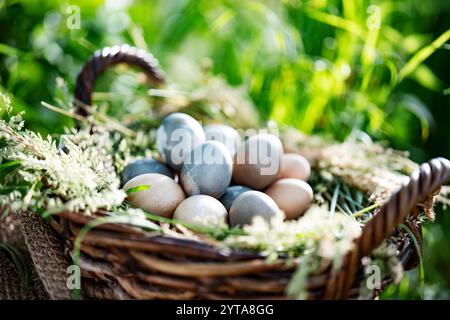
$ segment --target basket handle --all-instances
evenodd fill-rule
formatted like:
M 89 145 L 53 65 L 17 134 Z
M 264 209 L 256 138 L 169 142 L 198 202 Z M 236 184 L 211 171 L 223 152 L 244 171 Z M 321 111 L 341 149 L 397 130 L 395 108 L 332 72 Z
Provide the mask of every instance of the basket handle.
M 160 85 L 165 82 L 164 75 L 159 66 L 158 60 L 152 55 L 144 50 L 140 49 L 125 44 L 120 46 L 106 47 L 95 52 L 91 57 L 84 65 L 76 81 L 75 98 L 77 105 L 77 114 L 84 116 L 89 115 L 86 109 L 82 105 L 91 105 L 92 101 L 92 95 L 96 79 L 109 67 L 116 64 L 125 63 L 140 68 L 146 75 L 151 83 L 155 85 Z
M 450 161 L 444 158 L 435 158 L 428 162 L 421 165 L 419 170 L 413 173 L 409 178 L 380 208 L 372 219 L 364 226 L 362 234 L 356 241 L 360 257 L 366 256 L 372 252 L 385 239 L 406 219 L 416 205 L 421 203 L 431 196 L 444 184 L 450 179 Z

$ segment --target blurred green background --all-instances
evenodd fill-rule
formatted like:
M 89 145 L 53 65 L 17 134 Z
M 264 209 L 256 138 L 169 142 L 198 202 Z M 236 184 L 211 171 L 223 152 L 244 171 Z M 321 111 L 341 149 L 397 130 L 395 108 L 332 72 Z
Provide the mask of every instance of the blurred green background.
M 26 111 L 27 126 L 44 134 L 62 132 L 64 126 L 73 125 L 71 120 L 40 106 L 42 100 L 52 103 L 63 100 L 73 91 L 75 78 L 83 63 L 95 50 L 104 46 L 127 43 L 149 50 L 158 58 L 170 81 L 185 89 L 193 89 L 201 83 L 200 66 L 209 65 L 213 74 L 222 75 L 232 86 L 243 86 L 257 107 L 263 119 L 292 125 L 309 134 L 319 134 L 342 140 L 353 132 L 364 131 L 377 141 L 387 141 L 390 146 L 410 152 L 413 160 L 420 162 L 436 156 L 450 157 L 450 43 L 450 2 L 438 0 L 356 0 L 302 0 L 266 1 L 186 0 L 136 1 L 126 0 L 94 1 L 14 1 L 0 0 L 0 88 L 12 94 L 16 106 Z M 436 223 L 425 227 L 425 240 L 423 297 L 427 299 L 450 299 L 450 215 L 440 209 Z M 409 272 L 400 285 L 392 286 L 384 293 L 383 298 L 417 299 L 422 297 L 418 271 Z M 124 93 L 133 86 L 133 77 L 125 74 L 103 84 L 104 91 Z M 58 84 L 59 77 L 68 83 L 68 91 L 64 92 Z M 128 100 L 128 108 L 137 108 L 140 101 Z

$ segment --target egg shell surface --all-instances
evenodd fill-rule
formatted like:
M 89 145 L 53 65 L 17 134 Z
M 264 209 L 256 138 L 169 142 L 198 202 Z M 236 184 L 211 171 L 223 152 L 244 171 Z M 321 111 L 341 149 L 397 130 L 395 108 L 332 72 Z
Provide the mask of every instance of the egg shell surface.
M 174 214 L 174 219 L 184 223 L 189 224 L 211 227 L 218 227 L 226 224 L 228 214 L 224 206 L 216 199 L 210 196 L 204 195 L 196 195 L 188 198 L 179 204 Z
M 187 114 L 181 113 L 172 113 L 164 118 L 156 132 L 156 142 L 157 148 L 163 160 L 172 168 L 177 171 L 181 168 L 183 157 L 194 148 L 205 141 L 205 135 L 202 127 L 199 122 Z
M 185 198 L 185 194 L 182 188 L 172 179 L 164 175 L 157 173 L 150 173 L 137 176 L 126 183 L 123 188 L 125 190 L 135 187 L 142 186 L 149 186 L 149 188 L 147 189 L 134 192 L 128 195 L 127 200 L 135 206 L 161 216 L 171 218 L 175 210 L 178 206 Z
M 288 178 L 278 180 L 265 190 L 265 193 L 270 196 L 284 213 L 287 219 L 295 219 L 301 216 L 310 206 L 313 199 L 313 190 L 307 182 L 299 179 Z
M 244 185 L 257 190 L 262 190 L 273 182 L 277 177 L 280 170 L 283 148 L 279 138 L 271 134 L 257 134 L 252 136 L 239 147 L 233 159 L 233 181 L 237 184 Z
M 230 209 L 229 216 L 229 221 L 231 226 L 241 226 L 251 224 L 254 217 L 259 216 L 269 222 L 272 218 L 282 219 L 282 214 L 275 201 L 266 194 L 259 191 L 250 191 L 243 193 L 235 199 Z
M 219 198 L 223 194 L 230 183 L 232 175 L 232 159 L 227 148 L 222 143 L 215 141 L 207 141 L 192 150 L 184 159 L 180 174 L 180 182 L 186 192 L 189 196 L 200 194 L 209 195 L 215 198 Z

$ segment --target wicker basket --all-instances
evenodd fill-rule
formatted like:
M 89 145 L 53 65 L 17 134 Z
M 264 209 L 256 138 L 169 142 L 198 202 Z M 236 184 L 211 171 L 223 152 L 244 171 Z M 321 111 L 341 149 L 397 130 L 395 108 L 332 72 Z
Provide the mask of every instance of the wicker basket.
M 266 257 L 255 253 L 236 250 L 225 250 L 210 244 L 158 234 L 125 225 L 106 224 L 97 227 L 86 235 L 81 246 L 82 293 L 84 297 L 110 299 L 287 299 L 286 288 L 298 264 L 286 265 L 283 259 L 270 263 L 266 262 Z M 361 236 L 355 240 L 354 249 L 347 254 L 339 272 L 332 272 L 331 264 L 326 264 L 309 276 L 307 283 L 308 299 L 344 299 L 357 297 L 364 272 L 363 258 L 367 256 L 385 240 L 393 235 L 401 237 L 398 242 L 398 257 L 406 270 L 416 267 L 420 255 L 412 241 L 405 235 L 397 234 L 396 228 L 404 221 L 418 240 L 421 252 L 422 233 L 419 215 L 421 204 L 432 201 L 437 191 L 450 177 L 450 161 L 442 158 L 437 158 L 421 166 L 419 171 L 411 175 L 408 181 L 381 206 L 373 217 L 364 227 Z M 165 82 L 156 60 L 149 53 L 126 46 L 121 46 L 99 50 L 84 66 L 77 80 L 75 96 L 80 103 L 90 105 L 94 85 L 97 77 L 109 67 L 116 64 L 125 63 L 142 69 L 153 84 L 159 85 Z M 51 219 L 51 225 L 65 241 L 67 256 L 73 248 L 73 244 L 82 227 L 99 216 L 104 216 L 106 212 L 99 212 L 90 217 L 71 212 L 64 212 Z M 392 280 L 388 278 L 383 281 L 383 286 L 388 285 Z M 79 107 L 79 113 L 86 116 L 86 110 Z

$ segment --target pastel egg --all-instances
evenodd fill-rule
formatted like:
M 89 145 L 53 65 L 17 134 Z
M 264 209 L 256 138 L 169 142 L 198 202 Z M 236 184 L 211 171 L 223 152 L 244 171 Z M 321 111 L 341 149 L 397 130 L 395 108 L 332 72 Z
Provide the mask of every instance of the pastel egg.
M 164 118 L 156 133 L 156 145 L 164 161 L 172 168 L 178 171 L 181 167 L 184 156 L 194 148 L 205 141 L 205 135 L 202 127 L 199 122 L 187 114 L 181 113 L 173 113 Z
M 174 214 L 174 219 L 184 223 L 205 226 L 220 226 L 226 224 L 228 214 L 224 206 L 216 199 L 210 196 L 204 195 L 196 195 L 186 199 L 179 204 Z
M 223 204 L 227 211 L 229 211 L 235 199 L 244 192 L 250 191 L 253 190 L 249 188 L 244 186 L 238 185 L 234 185 L 236 186 L 231 186 L 227 188 L 225 192 L 220 199 L 220 202 Z
M 215 141 L 207 141 L 192 150 L 184 159 L 180 174 L 180 182 L 187 194 L 192 195 L 203 194 L 218 198 L 223 194 L 230 183 L 232 175 L 232 159 L 227 148 L 222 143 Z
M 252 136 L 239 147 L 234 157 L 233 180 L 236 184 L 240 184 L 259 190 L 263 189 L 272 183 L 276 178 L 279 172 L 281 163 L 281 159 L 283 152 L 283 148 L 279 138 L 271 134 L 259 134 Z
M 149 186 L 149 188 L 147 189 L 134 192 L 128 195 L 127 200 L 133 205 L 158 215 L 170 218 L 179 204 L 185 199 L 185 195 L 180 185 L 179 185 L 172 179 L 165 175 L 158 173 L 149 173 L 147 174 L 139 175 L 130 180 L 124 185 L 123 189 L 128 190 L 134 187 L 143 186 Z
M 148 173 L 159 173 L 167 176 L 174 179 L 174 175 L 171 169 L 161 162 L 157 160 L 153 159 L 141 159 L 132 162 L 125 166 L 125 167 L 121 174 L 123 183 L 127 182 L 136 176 Z
M 282 157 L 280 171 L 277 178 L 279 179 L 288 178 L 293 178 L 302 180 L 306 181 L 309 179 L 311 172 L 311 167 L 309 161 L 304 157 L 298 154 L 292 153 L 285 153 Z
M 272 218 L 277 218 L 281 219 L 282 215 L 274 200 L 264 193 L 259 191 L 247 191 L 238 196 L 232 204 L 229 214 L 229 221 L 231 226 L 240 226 L 248 224 L 251 224 L 254 217 L 259 216 L 267 221 L 271 221 Z
M 313 191 L 309 184 L 302 180 L 289 178 L 287 179 L 280 179 L 273 184 L 265 191 L 276 203 L 281 210 L 285 212 L 286 219 L 296 219 L 305 212 L 305 210 L 309 208 L 313 199 Z
M 233 128 L 229 126 L 225 125 L 208 125 L 203 128 L 205 133 L 206 139 L 208 141 L 217 141 L 222 143 L 226 146 L 229 151 L 232 157 L 236 153 L 237 149 L 241 142 L 241 138 L 238 132 Z

